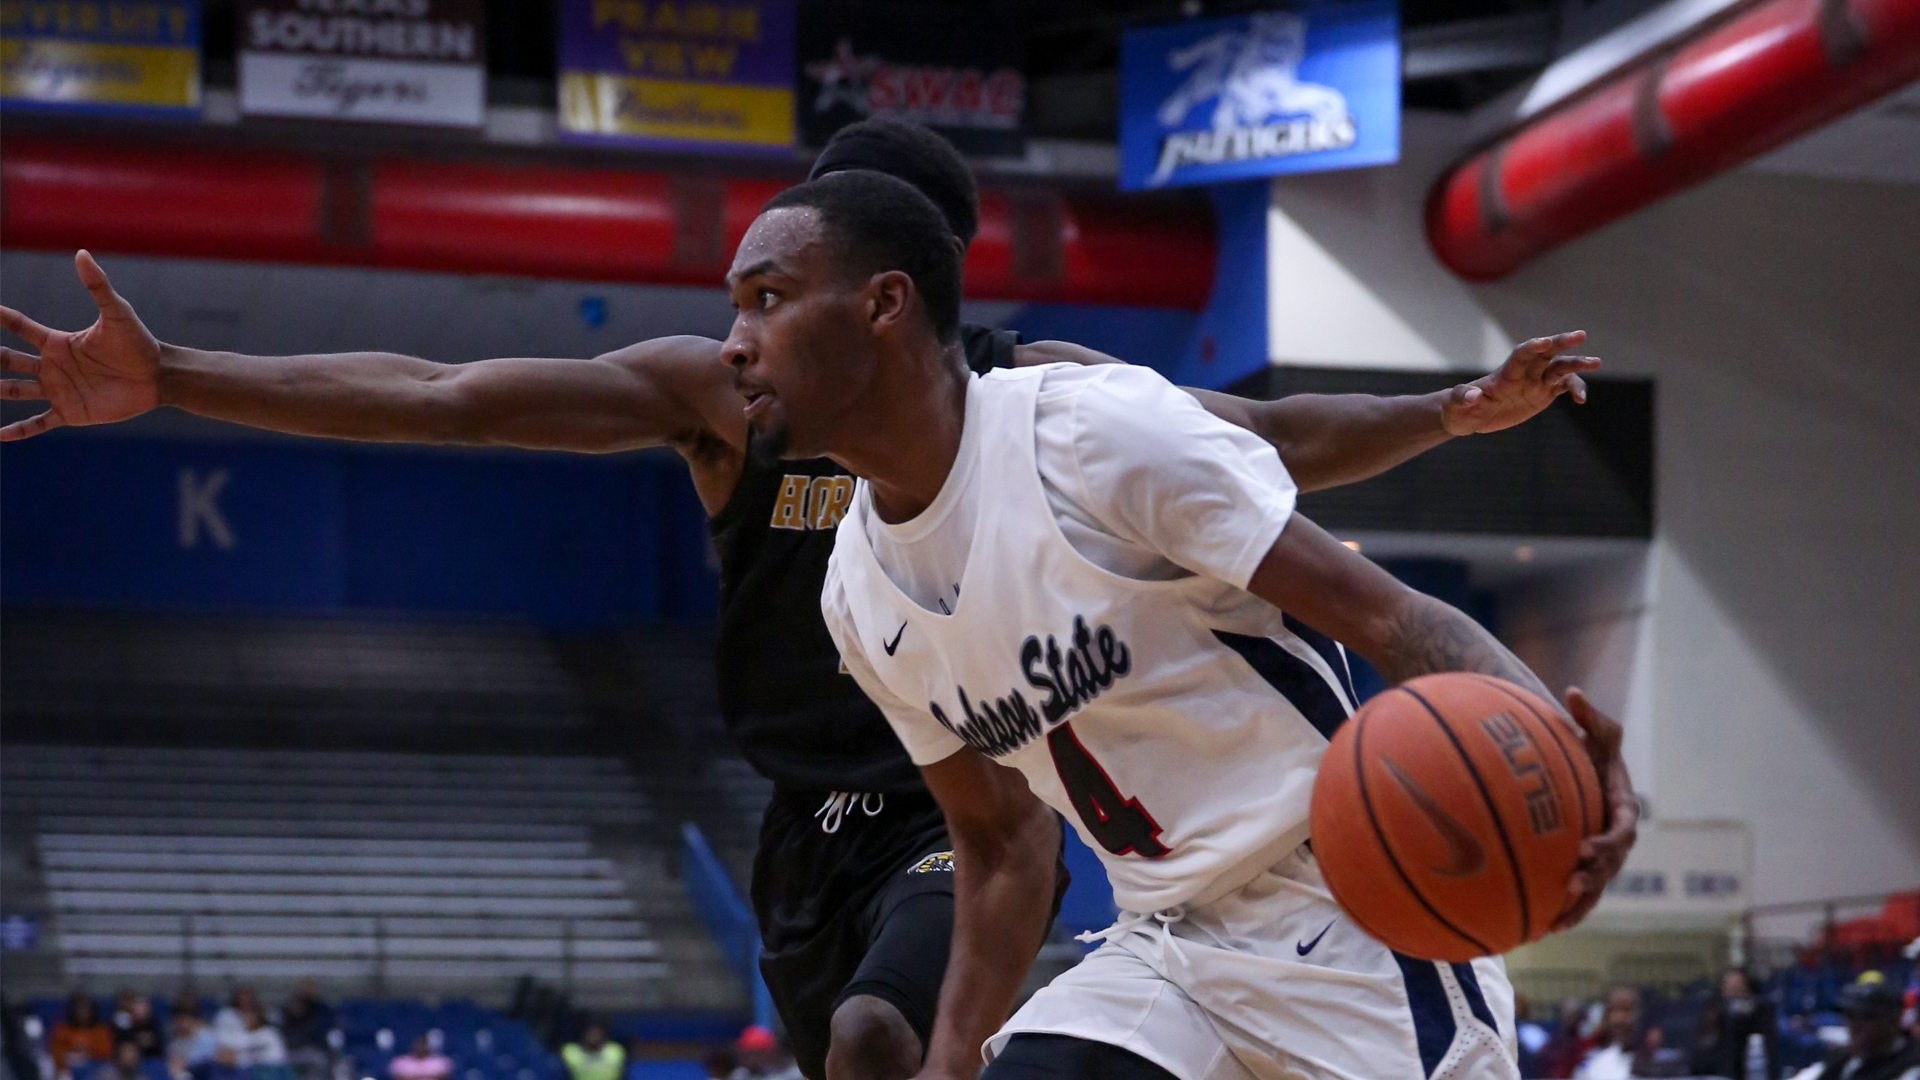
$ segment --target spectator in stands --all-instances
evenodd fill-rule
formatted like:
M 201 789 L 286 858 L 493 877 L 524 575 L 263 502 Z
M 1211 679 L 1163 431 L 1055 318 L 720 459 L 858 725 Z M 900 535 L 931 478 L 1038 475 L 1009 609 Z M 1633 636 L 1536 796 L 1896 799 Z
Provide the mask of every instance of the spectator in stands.
M 1847 1020 L 1849 1042 L 1846 1048 L 1833 1055 L 1824 1064 L 1805 1069 L 1793 1080 L 1920 1080 L 1920 1041 L 1901 1028 L 1902 996 L 1882 978 L 1870 979 L 1879 972 L 1869 972 L 1843 992 L 1841 1006 Z
M 423 1035 L 415 1039 L 409 1053 L 395 1057 L 389 1066 L 391 1080 L 449 1080 L 453 1070 L 453 1061 L 445 1055 L 434 1051 L 427 1036 Z
M 99 1018 L 93 998 L 77 991 L 70 997 L 64 1017 L 54 1025 L 48 1039 L 48 1052 L 54 1064 L 56 1076 L 64 1078 L 85 1072 L 90 1064 L 111 1059 L 113 1049 L 113 1030 Z
M 728 1075 L 730 1080 L 803 1080 L 790 1050 L 770 1029 L 760 1025 L 750 1025 L 742 1031 L 732 1048 L 736 1066 Z
M 171 1038 L 168 1048 L 168 1057 L 174 1073 L 202 1068 L 213 1061 L 218 1047 L 214 1033 L 208 1024 L 197 1014 L 197 1003 L 191 997 L 183 996 L 174 1003 L 171 1024 Z
M 1558 1020 L 1546 1043 L 1538 1053 L 1536 1063 L 1537 1072 L 1526 1074 L 1552 1080 L 1568 1080 L 1584 1057 L 1588 1048 L 1584 1043 L 1581 1030 L 1587 1009 L 1587 1004 L 1577 998 L 1569 998 L 1562 1003 Z
M 130 1041 L 122 1041 L 115 1044 L 113 1059 L 95 1065 L 91 1080 L 166 1080 L 166 1074 L 157 1060 L 150 1061 L 142 1053 L 137 1043 Z
M 1574 1080 L 1624 1080 L 1645 1074 L 1635 1069 L 1636 1059 L 1645 1044 L 1645 1035 L 1642 1029 L 1642 1000 L 1638 989 L 1630 987 L 1617 987 L 1607 995 L 1602 1041 L 1585 1058 L 1574 1072 Z
M 609 1041 L 604 1026 L 596 1022 L 588 1022 L 578 1042 L 567 1043 L 560 1052 L 572 1080 L 622 1080 L 625 1069 L 626 1051 L 620 1044 Z
M 229 1004 L 216 1013 L 213 1023 L 214 1032 L 218 1041 L 224 1045 L 238 1045 L 243 1039 L 247 1028 L 242 1009 L 250 1009 L 264 1017 L 265 1011 L 254 988 L 246 983 L 235 987 Z
M 1726 970 L 1720 981 L 1720 994 L 1703 1010 L 1689 1069 L 1694 1075 L 1720 1077 L 1730 1080 L 1773 1080 L 1777 1075 L 1777 1025 L 1773 1004 L 1756 996 L 1752 977 L 1740 968 Z
M 214 1058 L 193 1071 L 194 1080 L 252 1080 L 247 1069 L 239 1064 L 239 1054 L 236 1048 L 230 1045 L 221 1045 L 216 1049 Z
M 294 995 L 283 1008 L 281 1030 L 287 1048 L 288 1062 L 303 1080 L 321 1080 L 329 1074 L 332 1062 L 332 1048 L 328 1040 L 335 1024 L 335 1010 L 321 997 L 316 981 L 308 977 L 300 983 Z
M 250 991 L 244 1000 L 236 993 L 235 1022 L 223 1028 L 220 1017 L 216 1017 L 215 1026 L 216 1041 L 222 1049 L 230 1049 L 234 1052 L 235 1064 L 242 1069 L 285 1066 L 287 1059 L 285 1044 L 278 1030 L 268 1024 L 255 996 Z
M 146 995 L 124 990 L 120 996 L 113 1019 L 114 1035 L 116 1046 L 130 1043 L 138 1048 L 142 1059 L 159 1059 L 165 1055 L 165 1035 L 153 1012 L 151 999 Z
M 1550 1040 L 1550 1030 L 1534 1017 L 1530 1000 L 1525 994 L 1515 994 L 1515 1011 L 1516 1037 L 1521 1075 L 1525 1077 L 1538 1077 L 1546 1075 L 1542 1070 L 1540 1055 Z

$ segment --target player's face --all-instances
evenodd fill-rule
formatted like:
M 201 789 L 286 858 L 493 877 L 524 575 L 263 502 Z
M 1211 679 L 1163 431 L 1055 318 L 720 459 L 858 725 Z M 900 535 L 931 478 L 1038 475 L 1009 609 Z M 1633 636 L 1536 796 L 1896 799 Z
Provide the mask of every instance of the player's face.
M 745 416 L 755 433 L 758 453 L 794 458 L 823 456 L 872 372 L 873 344 L 863 313 L 867 304 L 860 283 L 834 271 L 820 214 L 811 208 L 793 207 L 762 213 L 743 238 L 726 281 L 737 313 L 722 355 L 734 369 L 736 388 L 746 400 Z

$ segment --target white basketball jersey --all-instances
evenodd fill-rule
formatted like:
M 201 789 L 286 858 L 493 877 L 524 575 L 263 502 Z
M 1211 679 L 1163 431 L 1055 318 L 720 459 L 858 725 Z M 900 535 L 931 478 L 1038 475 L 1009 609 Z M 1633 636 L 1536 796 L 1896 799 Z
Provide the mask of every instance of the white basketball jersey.
M 1111 574 L 1077 553 L 1062 534 L 1042 486 L 1035 455 L 1035 409 L 1042 368 L 987 374 L 969 399 L 966 424 L 982 424 L 978 517 L 959 595 L 950 616 L 922 608 L 896 587 L 872 552 L 865 516 L 873 512 L 864 481 L 838 534 L 823 601 L 835 636 L 851 634 L 884 689 L 926 711 L 907 721 L 939 725 L 979 751 L 1023 772 L 1034 792 L 1071 822 L 1106 865 L 1119 905 L 1143 913 L 1210 900 L 1244 883 L 1305 841 L 1312 779 L 1330 733 L 1353 709 L 1345 658 L 1337 645 L 1245 591 L 1206 576 L 1143 582 Z

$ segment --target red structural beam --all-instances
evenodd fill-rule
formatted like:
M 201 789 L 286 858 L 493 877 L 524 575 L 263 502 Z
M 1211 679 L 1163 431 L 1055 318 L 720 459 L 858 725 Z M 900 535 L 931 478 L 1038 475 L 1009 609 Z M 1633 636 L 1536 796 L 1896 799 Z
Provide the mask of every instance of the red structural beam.
M 1771 149 L 1920 77 L 1920 0 L 1761 0 L 1735 16 L 1608 78 L 1567 106 L 1548 113 L 1449 170 L 1435 186 L 1426 211 L 1429 240 L 1440 260 L 1465 278 L 1499 279 L 1541 253 Z
M 45 137 L 9 137 L 0 153 L 0 246 L 280 261 L 668 284 L 718 285 L 739 239 L 765 202 L 785 181 L 578 167 L 406 159 L 363 161 L 251 150 L 123 146 Z M 969 297 L 1201 309 L 1207 302 L 1214 274 L 1215 240 L 1212 218 L 1203 206 L 1076 192 L 988 189 L 982 196 L 982 228 L 966 263 L 965 289 Z

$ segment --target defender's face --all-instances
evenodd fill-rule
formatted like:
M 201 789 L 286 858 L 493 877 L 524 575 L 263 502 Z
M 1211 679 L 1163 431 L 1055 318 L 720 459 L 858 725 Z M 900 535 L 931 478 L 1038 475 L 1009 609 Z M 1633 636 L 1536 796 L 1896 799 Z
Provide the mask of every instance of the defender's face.
M 822 456 L 871 374 L 872 348 L 861 287 L 832 267 L 826 233 L 817 210 L 788 206 L 761 214 L 743 238 L 726 281 L 737 313 L 722 354 L 734 370 L 735 386 L 745 400 L 745 414 L 760 452 L 791 458 Z

